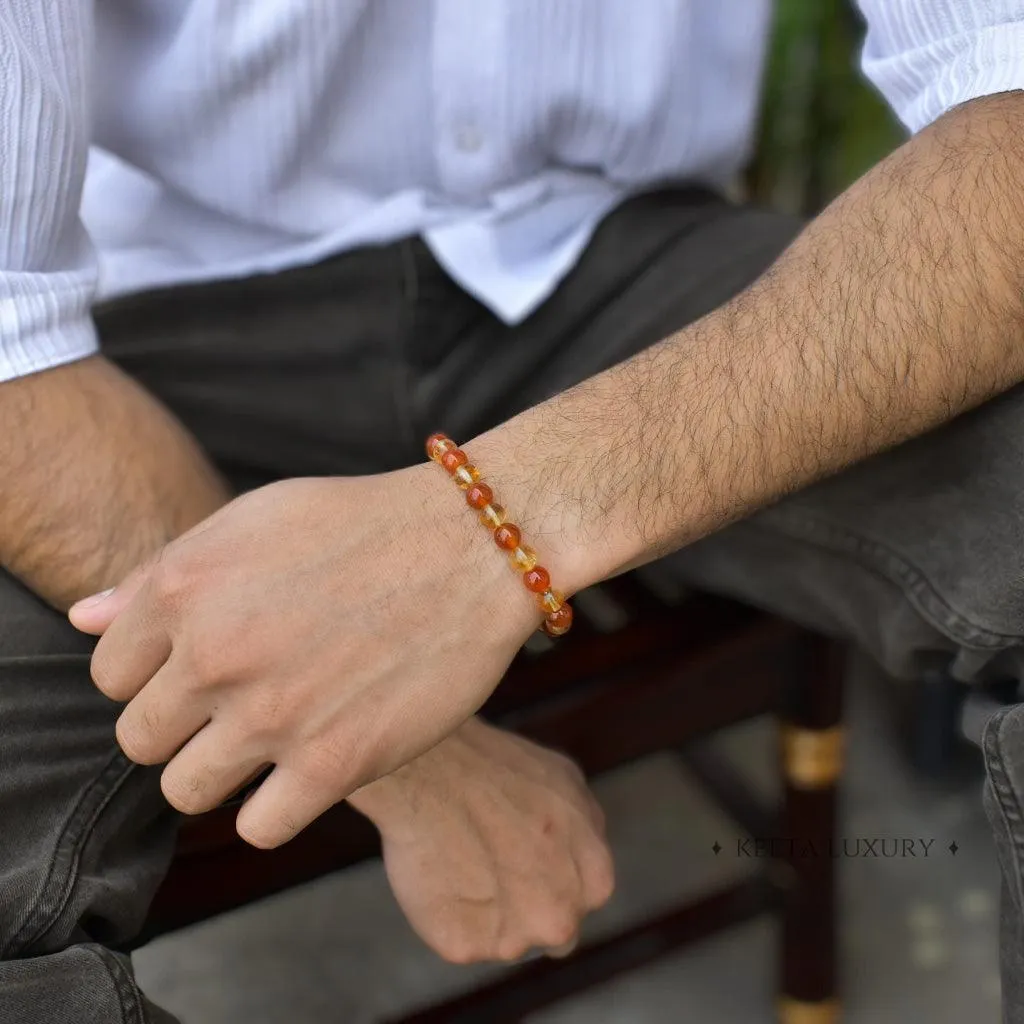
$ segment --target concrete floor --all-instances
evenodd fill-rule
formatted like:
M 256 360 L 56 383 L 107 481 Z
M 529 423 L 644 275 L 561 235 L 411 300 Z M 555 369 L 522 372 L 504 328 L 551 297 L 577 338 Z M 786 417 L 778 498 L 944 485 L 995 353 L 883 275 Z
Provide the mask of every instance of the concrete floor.
M 862 669 L 851 694 L 851 754 L 843 811 L 843 835 L 850 841 L 881 836 L 933 841 L 928 858 L 884 859 L 858 856 L 841 861 L 845 1024 L 891 1024 L 918 1021 L 997 1024 L 999 997 L 997 962 L 998 872 L 979 798 L 980 778 L 938 790 L 913 779 L 894 746 L 885 705 L 877 686 Z M 460 990 L 489 971 L 446 966 L 419 944 L 394 904 L 379 866 L 372 863 L 157 942 L 136 954 L 138 975 L 151 996 L 191 1024 L 368 1024 L 422 1001 Z M 620 885 L 613 904 L 593 919 L 588 932 L 595 935 L 658 906 L 664 899 L 701 888 L 745 869 L 728 840 L 736 834 L 722 817 L 702 800 L 673 761 L 665 757 L 634 766 L 602 781 L 596 788 L 607 811 Z M 532 1018 L 538 1024 L 675 1024 L 679 1021 L 770 1023 L 773 988 L 772 925 L 758 921 Z M 723 743 L 766 789 L 772 780 L 772 732 L 754 722 L 724 736 Z M 717 859 L 710 848 L 717 839 L 727 850 Z

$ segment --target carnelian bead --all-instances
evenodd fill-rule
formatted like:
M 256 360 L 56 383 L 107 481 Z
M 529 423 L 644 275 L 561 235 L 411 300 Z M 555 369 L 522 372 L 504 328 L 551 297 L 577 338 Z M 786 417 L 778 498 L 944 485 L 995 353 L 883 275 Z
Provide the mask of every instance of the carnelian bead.
M 505 521 L 505 510 L 500 504 L 492 503 L 482 509 L 479 517 L 481 522 L 490 529 L 494 530 L 501 526 Z
M 536 566 L 523 574 L 524 585 L 532 592 L 539 594 L 545 592 L 549 588 L 551 580 L 548 572 L 544 567 Z
M 565 634 L 571 627 L 573 620 L 573 612 L 570 604 L 563 604 L 561 608 L 546 617 L 543 626 L 545 632 L 550 636 L 557 637 Z
M 460 488 L 466 490 L 478 482 L 480 478 L 480 473 L 475 466 L 467 465 L 458 467 L 454 472 L 453 477 Z
M 435 433 L 430 436 L 426 443 L 426 450 L 428 457 L 435 461 L 439 461 L 444 452 L 456 447 L 454 442 L 443 433 Z
M 441 464 L 450 474 L 454 474 L 456 470 L 468 462 L 468 457 L 460 448 L 455 448 L 443 452 L 440 459 Z
M 543 611 L 549 615 L 558 611 L 564 606 L 565 602 L 564 595 L 557 591 L 550 589 L 539 595 L 538 601 Z
M 537 556 L 535 551 L 527 545 L 519 545 L 511 553 L 509 557 L 513 568 L 521 572 L 525 572 L 530 570 L 537 564 Z
M 493 497 L 492 489 L 486 483 L 476 483 L 467 490 L 466 495 L 467 504 L 472 508 L 478 510 L 482 510 L 489 505 Z
M 520 529 L 515 524 L 505 523 L 496 528 L 494 535 L 495 542 L 500 548 L 511 551 L 518 547 L 521 539 L 521 534 Z

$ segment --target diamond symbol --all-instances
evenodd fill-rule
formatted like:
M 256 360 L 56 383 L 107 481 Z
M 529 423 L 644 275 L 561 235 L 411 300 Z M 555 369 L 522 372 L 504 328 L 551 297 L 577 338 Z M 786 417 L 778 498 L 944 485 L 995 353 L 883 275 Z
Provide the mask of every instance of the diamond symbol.
M 716 856 L 719 855 L 723 847 L 716 841 L 712 848 Z
M 960 847 L 958 845 L 954 839 L 948 848 L 953 856 L 957 856 L 956 855 Z

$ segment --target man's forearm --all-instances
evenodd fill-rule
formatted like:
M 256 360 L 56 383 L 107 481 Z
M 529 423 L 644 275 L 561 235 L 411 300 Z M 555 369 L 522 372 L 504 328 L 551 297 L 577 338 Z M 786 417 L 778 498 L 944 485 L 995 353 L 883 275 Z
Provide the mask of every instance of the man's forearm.
M 84 596 L 118 583 L 135 565 L 159 551 L 165 543 L 205 518 L 229 498 L 225 486 L 189 434 L 158 402 L 101 356 L 0 384 L 0 564 L 60 609 Z
M 766 275 L 729 304 L 655 347 L 473 441 L 466 450 L 487 471 L 545 549 L 545 558 L 573 590 L 699 538 L 724 524 L 863 457 L 920 434 L 1024 379 L 1024 94 L 1013 93 L 974 102 L 947 115 L 865 176 L 815 220 Z

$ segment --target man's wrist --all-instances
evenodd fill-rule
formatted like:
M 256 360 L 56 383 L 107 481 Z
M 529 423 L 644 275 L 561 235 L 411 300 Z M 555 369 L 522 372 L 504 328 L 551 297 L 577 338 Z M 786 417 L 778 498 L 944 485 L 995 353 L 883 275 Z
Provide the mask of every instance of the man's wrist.
M 553 587 L 569 596 L 621 571 L 642 552 L 634 539 L 619 529 L 614 518 L 602 515 L 599 496 L 587 494 L 585 481 L 570 479 L 550 458 L 550 447 L 538 441 L 543 431 L 542 414 L 549 411 L 547 406 L 532 409 L 462 446 L 472 461 L 485 475 L 508 514 L 522 529 L 527 542 L 536 549 L 540 560 L 551 575 Z M 581 467 L 592 455 L 583 441 L 558 454 L 557 465 L 562 467 L 568 460 Z
M 346 800 L 354 809 L 367 818 L 379 829 L 383 831 L 395 819 L 400 820 L 409 805 L 407 794 L 411 782 L 409 775 L 416 762 L 412 762 L 393 773 L 376 780 L 353 793 Z
M 394 771 L 357 790 L 347 798 L 347 802 L 393 841 L 408 833 L 415 833 L 416 819 L 425 802 L 433 795 L 433 800 L 445 802 L 446 778 L 452 773 L 459 775 L 460 751 L 464 736 L 480 725 L 474 717 L 434 748 Z
M 479 521 L 479 513 L 467 505 L 466 495 L 439 465 L 429 462 L 412 468 L 414 486 L 420 495 L 419 507 L 425 517 L 424 525 L 433 537 L 433 543 L 441 545 L 452 560 L 486 582 L 487 598 L 479 610 L 488 621 L 488 627 L 499 625 L 516 649 L 523 644 L 533 630 L 540 627 L 542 616 L 531 593 L 523 586 L 521 574 L 510 565 L 506 552 L 495 545 L 492 532 Z M 506 508 L 510 521 L 515 521 L 523 528 L 523 541 L 544 554 L 522 519 L 518 519 L 513 506 L 506 504 L 503 485 L 492 470 L 494 459 L 474 463 L 475 454 L 464 448 L 472 463 L 494 490 L 494 501 Z M 549 566 L 554 587 L 563 589 L 553 566 Z

